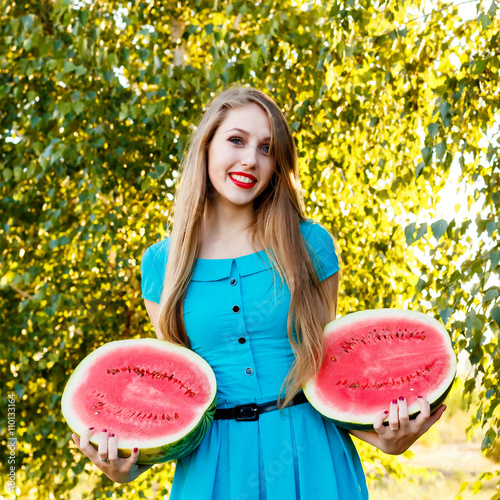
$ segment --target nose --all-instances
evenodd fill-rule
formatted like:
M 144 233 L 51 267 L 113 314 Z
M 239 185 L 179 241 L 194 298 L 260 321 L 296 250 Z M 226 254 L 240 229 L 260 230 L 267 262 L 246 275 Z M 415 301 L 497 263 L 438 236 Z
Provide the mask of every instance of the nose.
M 244 165 L 251 167 L 255 166 L 255 165 L 257 161 L 257 151 L 256 147 L 251 146 L 247 146 L 244 150 L 243 149 L 241 162 L 243 166 Z

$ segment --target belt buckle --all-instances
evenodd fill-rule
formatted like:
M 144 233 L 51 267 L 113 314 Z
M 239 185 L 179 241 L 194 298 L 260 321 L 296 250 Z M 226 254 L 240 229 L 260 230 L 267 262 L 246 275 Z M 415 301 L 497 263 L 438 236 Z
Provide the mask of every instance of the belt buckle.
M 234 406 L 234 413 L 235 417 L 234 417 L 236 421 L 255 421 L 259 419 L 259 411 L 258 406 L 255 402 L 250 404 L 242 405 L 238 405 Z

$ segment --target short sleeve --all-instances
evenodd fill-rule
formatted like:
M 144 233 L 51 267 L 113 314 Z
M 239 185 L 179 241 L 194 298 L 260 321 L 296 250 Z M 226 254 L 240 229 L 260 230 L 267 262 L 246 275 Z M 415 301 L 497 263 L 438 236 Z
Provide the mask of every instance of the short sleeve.
M 307 221 L 301 225 L 303 235 L 307 243 L 307 247 L 320 281 L 323 281 L 339 271 L 340 267 L 338 258 L 336 253 L 334 241 L 332 236 L 324 227 L 317 223 Z
M 143 254 L 141 262 L 141 271 L 142 281 L 141 286 L 143 298 L 159 304 L 163 288 L 163 284 L 168 256 L 169 240 L 164 240 L 149 247 Z

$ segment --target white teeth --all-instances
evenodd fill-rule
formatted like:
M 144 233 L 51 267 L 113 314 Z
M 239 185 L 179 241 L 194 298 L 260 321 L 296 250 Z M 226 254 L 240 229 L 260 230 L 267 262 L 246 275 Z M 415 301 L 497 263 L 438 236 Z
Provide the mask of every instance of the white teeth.
M 232 174 L 231 177 L 236 180 L 240 182 L 247 183 L 251 183 L 256 182 L 245 176 L 236 175 Z

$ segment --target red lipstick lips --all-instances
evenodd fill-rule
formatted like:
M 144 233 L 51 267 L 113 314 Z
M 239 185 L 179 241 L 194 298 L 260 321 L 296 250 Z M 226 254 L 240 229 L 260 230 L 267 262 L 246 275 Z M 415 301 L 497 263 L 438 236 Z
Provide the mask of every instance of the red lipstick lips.
M 228 174 L 230 178 L 235 185 L 244 189 L 250 189 L 256 184 L 257 180 L 255 177 L 249 174 L 241 172 L 232 172 Z M 252 182 L 244 182 L 240 180 L 235 179 L 233 176 L 240 176 L 245 178 L 251 181 Z

